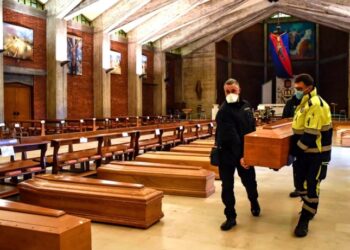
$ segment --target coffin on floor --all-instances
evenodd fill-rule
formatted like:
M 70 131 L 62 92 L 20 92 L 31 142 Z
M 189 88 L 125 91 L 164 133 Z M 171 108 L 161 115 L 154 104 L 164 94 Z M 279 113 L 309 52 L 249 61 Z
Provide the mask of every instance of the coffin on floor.
M 74 177 L 58 175 L 43 175 L 30 180 L 23 182 L 19 185 L 21 200 L 27 203 L 58 209 L 62 209 L 68 213 L 88 218 L 94 221 L 125 225 L 143 228 L 147 228 L 159 220 L 163 215 L 161 208 L 162 202 L 163 192 L 145 187 L 141 184 L 122 183 L 110 181 L 91 179 L 80 177 Z
M 257 131 L 245 135 L 244 144 L 244 159 L 246 164 L 253 166 L 260 166 L 278 169 L 286 165 L 287 165 L 290 146 L 290 140 L 292 135 L 291 120 L 282 120 L 272 124 L 266 125 L 261 129 L 257 129 Z
M 134 183 L 141 183 L 148 187 L 164 191 L 165 194 L 169 194 L 189 196 L 200 197 L 207 197 L 215 192 L 214 179 L 215 181 L 215 174 L 200 167 L 176 165 L 172 164 L 153 163 L 133 161 L 134 162 L 112 162 L 109 164 L 98 168 L 97 173 L 99 179 L 111 180 Z
M 75 216 L 67 215 L 64 211 L 51 209 L 15 202 L 4 200 L 0 200 L 0 249 L 17 250 L 66 250 L 91 250 L 91 224 L 89 219 L 81 218 Z
M 216 178 L 219 178 L 218 169 L 217 167 L 211 165 L 210 162 L 209 156 L 199 156 L 183 155 L 179 155 L 179 153 L 165 152 L 161 153 L 155 152 L 148 152 L 148 153 L 140 155 L 136 157 L 136 160 L 140 161 L 151 162 L 159 163 L 174 164 L 190 166 L 198 166 L 208 170 L 214 172 L 216 176 Z
M 182 145 L 171 148 L 171 152 L 175 152 L 192 153 L 200 154 L 204 155 L 209 156 L 211 151 L 211 147 L 207 147 L 200 145 L 199 145 L 196 147 L 188 147 L 188 145 Z

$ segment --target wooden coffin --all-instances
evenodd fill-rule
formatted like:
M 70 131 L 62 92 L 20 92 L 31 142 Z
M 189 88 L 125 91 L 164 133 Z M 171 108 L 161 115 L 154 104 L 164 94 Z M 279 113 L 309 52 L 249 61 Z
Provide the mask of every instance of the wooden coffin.
M 346 147 L 350 147 L 350 130 L 346 130 L 342 132 L 341 133 L 341 146 Z
M 15 202 L 4 200 L 0 200 L 0 249 L 13 250 L 91 250 L 91 224 L 89 219 L 82 218 L 66 214 L 64 211 L 51 209 Z
M 262 128 L 254 132 L 245 135 L 244 144 L 244 159 L 246 164 L 253 166 L 259 166 L 268 167 L 274 169 L 279 169 L 284 166 L 287 165 L 290 146 L 290 140 L 292 135 L 291 120 L 282 120 L 272 124 L 266 125 Z
M 194 147 L 189 147 L 186 145 L 179 145 L 181 146 L 176 146 L 178 147 L 171 148 L 171 152 L 175 152 L 192 153 L 200 154 L 204 155 L 209 156 L 211 151 L 211 147 L 200 147 L 202 146 Z
M 191 141 L 190 145 L 206 145 L 213 146 L 215 142 L 214 140 L 196 140 L 192 142 Z
M 154 163 L 133 161 L 129 162 L 112 162 L 109 164 L 101 167 L 97 169 L 98 178 L 101 179 L 125 182 L 134 183 L 140 183 L 148 187 L 160 190 L 167 194 L 200 197 L 207 197 L 216 191 L 214 184 L 215 174 L 202 168 L 193 166 L 186 166 L 170 164 Z
M 204 155 L 199 153 L 183 152 L 178 152 L 170 151 L 172 152 L 166 151 L 150 151 L 146 153 L 154 154 L 163 155 L 167 155 L 171 154 L 172 155 L 189 156 L 206 156 Z
M 174 164 L 190 166 L 198 166 L 208 170 L 214 172 L 217 180 L 219 177 L 218 168 L 214 166 L 211 165 L 210 162 L 209 156 L 198 156 L 184 155 L 180 155 L 177 153 L 168 152 L 161 154 L 153 152 L 148 152 L 148 153 L 137 156 L 136 159 L 138 161 L 152 162 L 159 163 Z
M 143 228 L 147 228 L 159 220 L 163 215 L 161 208 L 162 202 L 163 192 L 149 188 L 145 188 L 142 184 L 134 184 L 92 179 L 77 177 L 57 175 L 41 175 L 32 180 L 25 181 L 19 185 L 21 200 L 24 202 L 42 206 L 64 210 L 68 213 L 88 218 L 94 221 L 118 224 Z

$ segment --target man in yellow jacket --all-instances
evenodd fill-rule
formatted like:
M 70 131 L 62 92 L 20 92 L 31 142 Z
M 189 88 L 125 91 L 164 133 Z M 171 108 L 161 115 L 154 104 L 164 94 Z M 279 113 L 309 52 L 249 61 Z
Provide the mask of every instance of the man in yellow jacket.
M 298 162 L 296 172 L 296 182 L 299 185 L 298 190 L 305 190 L 301 195 L 303 202 L 301 214 L 297 225 L 294 232 L 297 237 L 303 237 L 307 235 L 309 222 L 316 214 L 319 201 L 319 187 L 321 180 L 325 179 L 327 171 L 327 167 L 331 157 L 332 129 L 332 125 L 331 114 L 329 106 L 317 93 L 313 78 L 307 74 L 299 74 L 295 80 L 295 85 L 296 95 L 301 96 L 301 101 L 295 111 L 292 127 L 293 128 L 292 147 L 292 153 L 296 158 Z

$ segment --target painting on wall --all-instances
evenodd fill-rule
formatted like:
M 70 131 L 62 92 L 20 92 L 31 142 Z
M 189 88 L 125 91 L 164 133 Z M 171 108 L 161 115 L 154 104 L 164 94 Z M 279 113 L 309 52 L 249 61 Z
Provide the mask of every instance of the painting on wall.
M 142 74 L 146 76 L 144 77 L 147 77 L 147 56 L 143 55 L 142 56 Z
M 24 60 L 33 60 L 33 30 L 23 27 L 7 23 L 3 23 L 3 28 L 4 52 L 5 57 L 6 56 Z
M 289 47 L 291 60 L 300 60 L 315 59 L 315 51 L 316 33 L 315 24 L 310 22 L 286 22 L 280 24 L 281 30 L 283 32 L 287 32 L 289 37 Z M 277 24 L 273 23 L 268 24 L 268 33 L 275 31 Z
M 110 67 L 115 69 L 114 70 L 110 72 L 113 74 L 121 74 L 121 58 L 122 56 L 120 52 L 112 51 L 110 51 Z
M 68 64 L 68 73 L 74 75 L 82 75 L 82 39 L 83 38 L 70 35 L 68 35 L 67 38 L 67 48 L 68 58 L 66 58 L 70 61 Z

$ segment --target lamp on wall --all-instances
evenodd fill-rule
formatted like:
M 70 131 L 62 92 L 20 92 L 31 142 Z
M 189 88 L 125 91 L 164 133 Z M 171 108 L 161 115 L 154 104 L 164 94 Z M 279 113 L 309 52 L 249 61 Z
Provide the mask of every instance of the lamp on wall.
M 70 62 L 70 60 L 65 60 L 60 62 L 60 66 L 62 67 Z
M 114 67 L 110 67 L 112 68 L 105 69 L 105 71 L 107 74 L 115 69 Z

